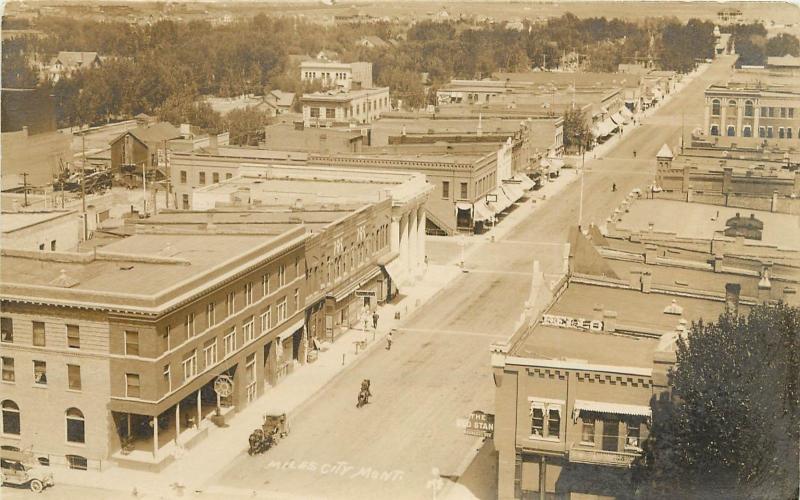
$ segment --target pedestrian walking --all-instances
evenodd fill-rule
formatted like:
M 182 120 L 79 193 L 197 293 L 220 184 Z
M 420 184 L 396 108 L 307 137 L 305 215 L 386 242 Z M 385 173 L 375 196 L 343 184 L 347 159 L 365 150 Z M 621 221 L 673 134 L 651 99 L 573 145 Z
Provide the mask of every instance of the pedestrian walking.
M 377 329 L 379 315 L 376 310 L 372 315 L 373 325 L 373 329 Z
M 395 330 L 390 330 L 387 335 L 386 339 L 387 341 L 387 345 L 386 349 L 391 351 L 391 347 L 393 339 L 393 331 Z

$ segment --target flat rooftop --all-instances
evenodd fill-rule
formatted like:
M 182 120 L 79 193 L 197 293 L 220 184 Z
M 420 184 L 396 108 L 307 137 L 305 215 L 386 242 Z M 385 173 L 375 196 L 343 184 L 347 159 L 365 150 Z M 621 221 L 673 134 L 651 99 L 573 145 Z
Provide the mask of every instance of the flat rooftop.
M 93 258 L 91 254 L 83 254 L 83 261 L 66 262 L 55 260 L 54 254 L 24 256 L 12 255 L 1 255 L 0 275 L 3 285 L 32 285 L 40 287 L 51 287 L 55 292 L 74 291 L 94 292 L 94 296 L 83 296 L 101 303 L 111 303 L 130 304 L 121 295 L 152 297 L 179 287 L 199 278 L 215 269 L 229 264 L 255 249 L 274 241 L 282 232 L 242 235 L 196 234 L 138 234 L 118 240 L 97 249 L 98 258 Z M 63 273 L 73 285 L 69 286 L 53 284 Z M 47 297 L 53 295 L 46 290 L 38 289 L 35 296 Z
M 653 354 L 658 344 L 658 340 L 646 338 L 637 338 L 598 332 L 581 331 L 570 329 L 538 325 L 514 350 L 512 354 L 516 356 L 542 359 L 563 360 L 581 360 L 592 364 L 630 366 L 641 368 L 652 368 Z
M 27 228 L 50 221 L 74 214 L 76 212 L 69 210 L 66 211 L 30 212 L 3 212 L 0 216 L 0 233 L 10 233 L 18 230 Z
M 632 204 L 628 213 L 622 214 L 622 221 L 616 224 L 618 228 L 634 231 L 647 230 L 650 223 L 654 223 L 654 230 L 674 233 L 680 237 L 712 240 L 717 233 L 725 230 L 725 222 L 739 213 L 743 217 L 749 217 L 751 213 L 765 224 L 761 241 L 745 240 L 750 244 L 760 244 L 776 246 L 783 249 L 800 250 L 800 216 L 747 209 L 668 200 L 639 199 Z
M 180 210 L 163 212 L 156 216 L 136 221 L 137 231 L 205 231 L 210 223 L 217 230 L 229 232 L 256 232 L 267 234 L 280 234 L 289 226 L 301 224 L 312 231 L 323 227 L 350 214 L 364 206 L 364 202 L 324 207 L 319 204 L 313 207 L 306 206 L 301 210 L 281 209 L 277 207 L 239 207 L 221 208 L 205 211 L 194 211 Z

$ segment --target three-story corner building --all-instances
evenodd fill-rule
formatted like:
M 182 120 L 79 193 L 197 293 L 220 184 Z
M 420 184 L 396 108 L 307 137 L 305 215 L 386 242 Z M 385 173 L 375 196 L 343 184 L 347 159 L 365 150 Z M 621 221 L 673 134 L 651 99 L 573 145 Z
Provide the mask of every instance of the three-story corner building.
M 302 360 L 306 342 L 304 334 L 305 284 L 304 255 L 305 229 L 299 225 L 277 232 L 244 231 L 225 235 L 211 228 L 176 233 L 174 228 L 154 228 L 98 249 L 95 253 L 48 253 L 2 250 L 2 423 L 0 443 L 77 468 L 100 468 L 107 459 L 137 467 L 161 468 L 172 460 L 176 448 L 190 446 L 207 431 L 210 416 L 219 413 L 220 419 L 250 402 L 287 372 L 293 358 Z M 223 397 L 218 398 L 213 385 L 221 377 L 231 382 Z
M 722 146 L 735 145 L 749 147 L 764 144 L 778 147 L 782 149 L 797 148 L 800 144 L 800 90 L 795 86 L 764 85 L 753 83 L 730 83 L 726 85 L 712 84 L 705 90 L 704 130 L 711 140 Z

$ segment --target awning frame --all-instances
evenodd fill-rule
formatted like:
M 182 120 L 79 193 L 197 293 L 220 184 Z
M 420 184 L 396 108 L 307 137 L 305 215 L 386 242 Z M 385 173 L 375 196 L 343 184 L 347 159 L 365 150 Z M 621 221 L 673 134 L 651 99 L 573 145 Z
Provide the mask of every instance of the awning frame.
M 584 400 L 575 400 L 573 408 L 573 420 L 576 422 L 581 411 L 619 415 L 644 417 L 648 419 L 652 418 L 652 411 L 649 406 L 614 403 Z

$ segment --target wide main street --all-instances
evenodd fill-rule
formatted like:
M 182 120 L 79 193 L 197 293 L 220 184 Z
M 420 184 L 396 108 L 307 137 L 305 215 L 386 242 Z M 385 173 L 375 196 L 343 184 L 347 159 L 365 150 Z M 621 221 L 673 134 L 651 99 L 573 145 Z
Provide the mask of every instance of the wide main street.
M 305 498 L 426 498 L 432 495 L 429 485 L 434 467 L 445 477 L 462 470 L 477 442 L 455 424 L 474 410 L 493 412 L 493 386 L 489 370 L 489 344 L 509 337 L 528 296 L 533 259 L 539 259 L 545 274 L 558 274 L 569 228 L 577 223 L 581 182 L 573 182 L 495 243 L 476 238 L 469 244 L 483 247 L 467 254 L 465 272 L 425 305 L 400 331 L 391 350 L 377 349 L 331 382 L 319 397 L 307 402 L 292 423 L 292 432 L 279 446 L 258 457 L 241 456 L 208 482 L 209 487 L 265 491 Z M 626 130 L 603 158 L 586 159 L 582 224 L 601 223 L 634 187 L 644 188 L 652 181 L 655 164 L 654 155 L 663 143 L 676 144 L 683 124 L 686 134 L 702 124 L 703 92 L 709 82 L 726 79 L 731 71 L 729 59 L 716 61 L 634 130 Z M 357 410 L 355 402 L 361 379 L 371 379 L 374 397 L 368 406 Z M 457 257 L 459 249 L 454 243 L 444 253 Z M 612 182 L 617 184 L 617 192 L 611 192 Z

